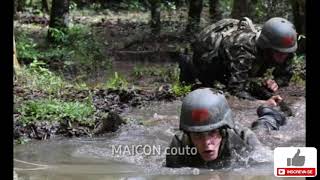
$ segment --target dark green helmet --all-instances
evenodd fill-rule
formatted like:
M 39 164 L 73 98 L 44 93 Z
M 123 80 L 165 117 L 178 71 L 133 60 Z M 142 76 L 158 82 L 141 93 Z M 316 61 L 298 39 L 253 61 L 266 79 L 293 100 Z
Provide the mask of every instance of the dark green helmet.
M 257 37 L 257 44 L 260 48 L 264 49 L 269 48 L 276 50 L 280 52 L 289 53 L 295 52 L 297 48 L 297 34 L 294 25 L 286 19 L 278 17 L 276 17 L 269 20 L 263 25 L 262 29 Z
M 180 117 L 180 130 L 187 132 L 205 132 L 224 127 L 229 128 L 234 128 L 234 122 L 232 118 L 232 113 L 230 109 L 226 99 L 222 93 L 216 92 L 212 89 L 208 88 L 204 88 L 202 89 L 198 89 L 191 92 L 186 96 L 183 100 Z

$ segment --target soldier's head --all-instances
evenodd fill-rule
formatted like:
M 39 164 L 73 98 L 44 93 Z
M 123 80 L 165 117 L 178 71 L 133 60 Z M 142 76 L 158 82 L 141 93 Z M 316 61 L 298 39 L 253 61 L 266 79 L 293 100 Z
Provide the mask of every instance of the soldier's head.
M 258 48 L 262 50 L 266 59 L 275 63 L 281 64 L 285 62 L 290 54 L 294 53 L 297 49 L 297 34 L 294 25 L 286 19 L 278 17 L 274 17 L 269 20 L 263 25 L 262 29 L 259 33 L 256 40 Z
M 232 114 L 226 99 L 222 93 L 213 90 L 209 88 L 204 88 L 195 90 L 189 93 L 183 100 L 180 117 L 180 129 L 189 135 L 192 143 L 197 149 L 203 160 L 208 161 L 214 160 L 218 157 L 220 148 L 224 137 L 225 137 L 226 132 L 224 131 L 228 128 L 234 128 L 234 122 L 232 118 Z

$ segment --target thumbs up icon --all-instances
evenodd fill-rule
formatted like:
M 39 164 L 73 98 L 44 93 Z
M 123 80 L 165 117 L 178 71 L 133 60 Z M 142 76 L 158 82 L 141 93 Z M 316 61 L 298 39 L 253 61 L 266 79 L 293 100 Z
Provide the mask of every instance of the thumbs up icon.
M 293 157 L 294 158 L 287 158 L 287 166 L 303 166 L 305 162 L 305 156 L 301 156 L 299 155 L 300 153 L 300 149 L 298 149 L 296 153 Z

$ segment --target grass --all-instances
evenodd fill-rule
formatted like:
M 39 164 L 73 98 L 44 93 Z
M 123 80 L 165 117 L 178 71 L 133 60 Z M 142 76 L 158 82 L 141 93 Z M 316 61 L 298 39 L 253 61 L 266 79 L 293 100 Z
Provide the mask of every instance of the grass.
M 120 75 L 116 72 L 114 72 L 114 76 L 109 79 L 106 83 L 106 88 L 111 89 L 127 89 L 128 87 L 128 82 L 124 77 Z
M 28 124 L 35 121 L 59 121 L 59 122 L 63 120 L 68 119 L 72 122 L 78 122 L 82 124 L 91 125 L 93 124 L 93 119 L 91 118 L 94 112 L 94 108 L 92 103 L 88 102 L 66 102 L 56 99 L 42 99 L 38 100 L 30 100 L 25 102 L 18 108 L 18 112 L 21 113 L 21 117 L 18 120 L 24 124 Z
M 25 67 L 17 71 L 17 75 L 18 83 L 24 87 L 29 87 L 27 88 L 41 90 L 48 93 L 49 94 L 56 94 L 58 93 L 67 86 L 67 83 L 59 76 L 58 76 L 50 71 L 46 68 L 44 67 L 46 64 L 40 61 L 35 60 L 27 67 Z
M 172 87 L 172 91 L 175 96 L 184 96 L 190 92 L 191 92 L 191 85 L 184 85 L 179 82 L 175 82 L 177 83 L 174 83 Z

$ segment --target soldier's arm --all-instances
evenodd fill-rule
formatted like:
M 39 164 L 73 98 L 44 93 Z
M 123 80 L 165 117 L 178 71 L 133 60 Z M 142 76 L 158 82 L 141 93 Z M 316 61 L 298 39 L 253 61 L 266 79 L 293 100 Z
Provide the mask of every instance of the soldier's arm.
M 255 133 L 250 129 L 242 125 L 238 122 L 236 120 L 234 129 L 235 131 L 251 149 L 255 149 L 259 147 L 263 146 L 263 145 L 257 137 Z
M 289 60 L 284 64 L 275 68 L 275 70 L 273 72 L 274 80 L 275 80 L 279 87 L 288 86 L 291 78 L 293 74 L 293 70 L 292 59 L 291 57 L 290 60 Z
M 275 130 L 279 130 L 279 127 L 285 125 L 286 123 L 286 117 L 278 111 L 275 109 L 271 107 L 264 105 L 262 105 L 258 107 L 257 112 L 259 118 L 254 122 L 253 121 L 251 129 L 255 131 L 268 130 L 266 131 Z
M 255 59 L 253 52 L 251 52 L 246 48 L 242 46 L 234 46 L 230 47 L 223 50 L 223 53 L 228 62 L 227 67 L 227 71 L 228 77 L 227 82 L 227 86 L 230 92 L 238 97 L 251 100 L 257 99 L 252 96 L 251 97 L 250 91 L 249 72 L 252 67 L 253 62 Z

